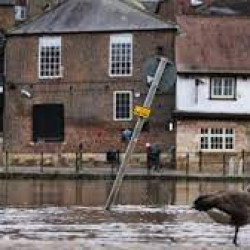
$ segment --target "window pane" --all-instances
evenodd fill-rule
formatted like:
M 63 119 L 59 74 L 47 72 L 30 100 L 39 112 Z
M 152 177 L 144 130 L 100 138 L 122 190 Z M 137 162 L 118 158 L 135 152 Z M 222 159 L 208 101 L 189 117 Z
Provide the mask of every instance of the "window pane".
M 201 136 L 201 149 L 208 149 L 208 137 L 203 136 L 202 138 Z
M 201 131 L 201 136 L 200 147 L 201 149 L 218 150 L 222 150 L 226 149 L 227 150 L 234 149 L 234 138 L 235 136 L 234 129 L 230 128 L 205 128 L 207 129 L 202 128 Z
M 132 71 L 132 49 L 131 51 L 132 45 L 132 36 L 130 35 L 113 35 L 115 36 L 111 36 L 110 57 L 110 74 L 113 75 L 119 76 L 126 75 L 131 75 Z
M 120 119 L 130 119 L 131 109 L 131 93 L 129 92 L 117 92 L 115 95 L 115 106 L 116 104 L 115 111 L 115 119 L 119 120 Z
M 211 85 L 212 83 L 211 90 L 211 97 L 232 98 L 235 94 L 235 79 L 230 77 L 226 78 L 222 78 L 216 77 L 211 79 Z
M 61 41 L 60 37 L 44 37 L 39 40 L 40 54 L 40 76 L 45 77 L 57 77 L 61 75 Z M 46 69 L 46 70 L 43 69 L 47 68 Z

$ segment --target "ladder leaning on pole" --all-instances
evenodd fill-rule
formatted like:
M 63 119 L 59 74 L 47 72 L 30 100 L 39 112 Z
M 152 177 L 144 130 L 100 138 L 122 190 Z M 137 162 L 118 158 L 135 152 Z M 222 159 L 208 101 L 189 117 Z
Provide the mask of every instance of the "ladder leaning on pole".
M 144 123 L 147 117 L 145 117 L 143 115 L 139 116 L 133 132 L 131 140 L 130 140 L 126 150 L 125 155 L 122 161 L 114 183 L 112 189 L 106 202 L 104 209 L 109 211 L 111 206 L 115 200 L 120 188 L 124 174 L 126 166 L 128 165 L 131 155 L 133 152 L 137 141 L 141 131 Z M 150 108 L 154 98 L 157 89 L 160 82 L 168 61 L 168 59 L 164 57 L 160 57 L 160 61 L 154 77 L 146 98 L 143 105 L 142 110 L 145 109 L 149 111 L 148 114 L 150 113 Z

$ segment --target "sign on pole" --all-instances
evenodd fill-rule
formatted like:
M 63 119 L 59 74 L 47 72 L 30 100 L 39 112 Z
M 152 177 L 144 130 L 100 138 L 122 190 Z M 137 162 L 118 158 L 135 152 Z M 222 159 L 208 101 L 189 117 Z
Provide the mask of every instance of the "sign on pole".
M 131 155 L 133 152 L 138 138 L 142 129 L 144 123 L 146 119 L 147 119 L 151 112 L 150 108 L 157 89 L 167 65 L 169 62 L 167 58 L 162 57 L 158 59 L 159 61 L 158 63 L 156 72 L 153 78 L 152 84 L 151 84 L 146 98 L 144 102 L 143 107 L 137 106 L 134 111 L 138 117 L 138 119 L 133 132 L 131 140 L 130 140 L 126 150 L 125 155 L 120 166 L 115 180 L 113 186 L 106 203 L 105 208 L 107 210 L 109 210 L 112 204 L 116 198 L 117 194 L 119 191 L 122 181 L 124 175 L 125 169 L 129 162 Z
M 133 114 L 140 117 L 145 118 L 145 119 L 149 117 L 151 113 L 151 109 L 150 108 L 136 105 L 133 111 Z

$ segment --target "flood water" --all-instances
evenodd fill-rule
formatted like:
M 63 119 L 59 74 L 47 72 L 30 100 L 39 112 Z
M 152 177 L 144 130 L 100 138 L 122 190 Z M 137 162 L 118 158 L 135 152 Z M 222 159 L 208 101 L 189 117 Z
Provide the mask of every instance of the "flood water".
M 166 180 L 162 181 L 124 181 L 115 204 L 110 211 L 104 211 L 103 207 L 113 184 L 109 181 L 87 181 L 83 180 L 71 181 L 59 180 L 55 181 L 25 180 L 0 181 L 0 249 L 52 249 L 56 247 L 64 249 L 166 249 L 166 245 L 175 249 L 194 249 L 199 246 L 203 249 L 209 249 L 203 246 L 219 248 L 225 246 L 234 249 L 231 243 L 234 231 L 231 227 L 217 224 L 211 221 L 205 214 L 199 213 L 191 209 L 192 202 L 200 194 L 223 189 L 235 189 L 240 190 L 245 187 L 247 183 L 191 182 Z M 245 249 L 250 249 L 250 226 L 246 226 L 239 232 L 239 241 Z

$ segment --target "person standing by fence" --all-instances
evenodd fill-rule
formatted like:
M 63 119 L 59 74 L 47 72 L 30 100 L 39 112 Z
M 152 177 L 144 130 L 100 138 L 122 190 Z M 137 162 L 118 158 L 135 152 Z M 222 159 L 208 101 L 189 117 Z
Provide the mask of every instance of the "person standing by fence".
M 151 145 L 150 143 L 146 143 L 147 162 L 147 166 L 148 174 L 152 168 L 156 171 L 159 171 L 160 165 L 160 155 L 161 151 L 158 145 L 156 144 Z
M 159 144 L 154 144 L 150 147 L 152 148 L 151 151 L 151 159 L 152 165 L 155 171 L 159 171 L 160 165 L 160 155 L 161 151 L 158 145 Z
M 150 143 L 146 143 L 146 149 L 147 163 L 147 169 L 148 173 L 149 173 L 152 167 L 152 148 Z

